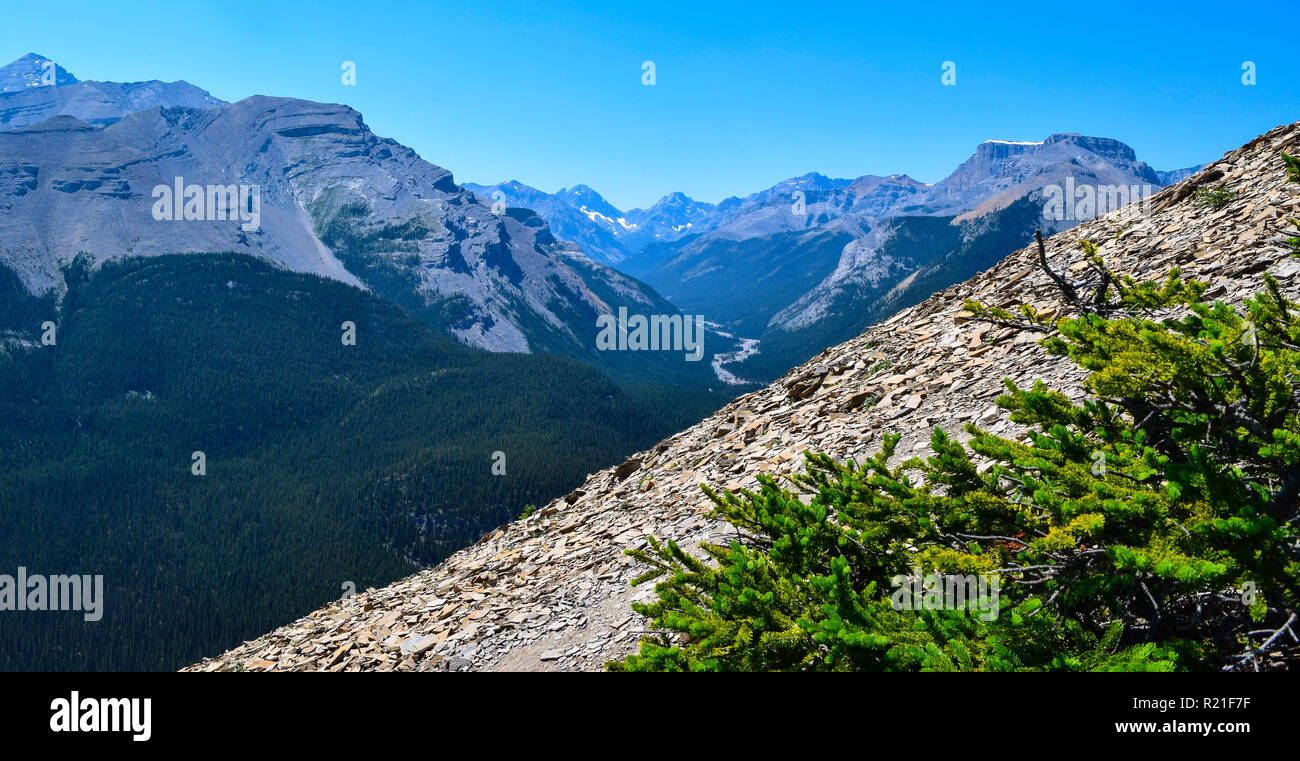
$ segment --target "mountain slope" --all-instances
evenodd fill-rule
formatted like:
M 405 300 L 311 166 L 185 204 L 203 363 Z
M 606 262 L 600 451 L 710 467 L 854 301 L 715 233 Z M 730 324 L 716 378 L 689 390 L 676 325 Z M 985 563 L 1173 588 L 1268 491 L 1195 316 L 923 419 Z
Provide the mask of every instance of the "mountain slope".
M 10 569 L 104 575 L 104 618 L 91 624 L 75 614 L 17 616 L 0 627 L 0 670 L 109 670 L 174 669 L 338 597 L 348 587 L 386 583 L 441 559 L 534 504 L 542 503 L 576 486 L 586 476 L 717 407 L 714 398 L 699 391 L 620 387 L 586 364 L 550 355 L 493 354 L 461 345 L 387 302 L 334 280 L 284 271 L 253 257 L 226 254 L 162 256 L 115 261 L 93 270 L 85 258 L 69 266 L 64 304 L 25 295 L 10 303 L 12 278 L 0 276 L 0 519 L 6 528 L 0 564 Z M 57 324 L 54 346 L 39 342 L 46 319 Z M 195 451 L 204 453 L 205 475 L 191 473 Z M 355 345 L 343 344 L 345 322 L 355 327 Z
M 736 240 L 710 238 L 705 244 L 692 248 L 692 255 L 676 257 L 656 268 L 657 291 L 684 309 L 720 321 L 744 336 L 761 336 L 774 313 L 789 305 L 790 294 L 808 292 L 832 274 L 846 245 L 861 233 L 832 228 L 793 231 Z
M 642 571 L 622 551 L 644 545 L 647 534 L 689 545 L 702 539 L 725 542 L 733 532 L 706 517 L 711 505 L 697 487 L 753 488 L 758 473 L 791 473 L 800 466 L 799 452 L 810 448 L 843 459 L 875 452 L 885 431 L 902 432 L 901 456 L 924 450 L 935 425 L 959 434 L 961 424 L 974 421 L 996 434 L 1018 431 L 993 404 L 1007 376 L 1024 385 L 1040 378 L 1064 390 L 1076 389 L 1080 374 L 1067 360 L 1048 356 L 1026 335 L 971 322 L 961 308 L 966 297 L 1003 307 L 1031 301 L 1043 311 L 1057 306 L 1053 286 L 1037 266 L 1035 251 L 1024 247 L 968 281 L 941 291 L 846 343 L 828 349 L 763 390 L 739 398 L 709 418 L 610 469 L 594 474 L 578 489 L 530 517 L 497 530 L 434 569 L 332 605 L 222 655 L 194 665 L 193 670 L 593 669 L 634 649 L 644 624 L 628 604 L 653 592 L 627 586 Z M 1049 238 L 1046 256 L 1060 270 L 1081 267 L 1077 241 L 1090 239 L 1116 271 L 1156 278 L 1172 267 L 1210 283 L 1209 296 L 1236 303 L 1260 287 L 1264 271 L 1275 275 L 1292 299 L 1300 289 L 1300 262 L 1288 255 L 1286 217 L 1300 215 L 1300 196 L 1288 182 L 1279 152 L 1300 153 L 1300 123 L 1275 129 L 1156 196 L 1146 216 L 1133 206 Z M 1237 194 L 1217 211 L 1195 203 L 1195 189 L 1222 185 Z

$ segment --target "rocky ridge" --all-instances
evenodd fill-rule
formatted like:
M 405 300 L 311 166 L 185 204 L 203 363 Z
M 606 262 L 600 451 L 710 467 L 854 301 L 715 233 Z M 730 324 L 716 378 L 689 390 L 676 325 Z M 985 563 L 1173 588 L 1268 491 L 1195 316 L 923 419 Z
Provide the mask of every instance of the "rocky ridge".
M 155 80 L 125 83 L 102 81 L 81 81 L 53 61 L 34 53 L 30 53 L 0 68 L 0 130 L 14 129 L 38 123 L 55 116 L 66 115 L 95 126 L 105 126 L 121 119 L 128 114 L 159 106 L 184 106 L 194 108 L 209 108 L 225 104 L 204 90 L 185 81 L 165 82 Z
M 641 569 L 622 550 L 643 545 L 648 534 L 689 544 L 725 538 L 728 528 L 706 517 L 711 505 L 697 486 L 702 483 L 733 489 L 755 486 L 758 473 L 784 474 L 800 468 L 804 449 L 823 451 L 842 459 L 863 457 L 878 448 L 883 432 L 902 432 L 901 457 L 923 452 L 936 425 L 955 433 L 968 421 L 1005 436 L 1018 434 L 995 403 L 1004 376 L 1026 385 L 1039 378 L 1077 396 L 1081 373 L 1066 361 L 1047 356 L 1030 336 L 972 321 L 961 305 L 967 297 L 1005 308 L 1029 301 L 1048 314 L 1061 306 L 1032 249 L 1025 247 L 967 282 L 953 286 L 805 363 L 765 389 L 740 397 L 708 419 L 613 468 L 591 475 L 583 486 L 526 518 L 502 527 L 439 565 L 391 585 L 337 601 L 275 631 L 188 668 L 197 671 L 242 670 L 594 670 L 634 649 L 646 623 L 628 604 L 652 596 L 651 585 L 635 590 L 628 583 Z M 1047 256 L 1056 268 L 1081 269 L 1077 241 L 1088 238 L 1115 269 L 1142 277 L 1157 277 L 1173 267 L 1211 284 L 1208 296 L 1235 303 L 1258 289 L 1267 270 L 1296 298 L 1300 261 L 1286 254 L 1286 217 L 1300 216 L 1300 192 L 1286 178 L 1279 152 L 1300 153 L 1300 123 L 1275 129 L 1159 194 L 1145 213 L 1134 205 L 1049 238 Z M 1219 210 L 1196 204 L 1195 190 L 1222 185 L 1237 194 Z

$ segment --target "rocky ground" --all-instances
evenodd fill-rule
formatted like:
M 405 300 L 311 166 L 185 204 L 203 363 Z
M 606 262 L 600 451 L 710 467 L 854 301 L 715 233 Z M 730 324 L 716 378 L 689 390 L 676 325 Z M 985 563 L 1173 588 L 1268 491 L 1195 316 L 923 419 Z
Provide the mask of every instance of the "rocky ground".
M 336 603 L 188 670 L 332 670 L 596 670 L 633 650 L 646 624 L 628 605 L 653 594 L 649 586 L 634 590 L 628 583 L 640 570 L 623 550 L 644 545 L 647 534 L 690 543 L 724 538 L 728 528 L 706 517 L 711 505 L 699 489 L 700 482 L 732 489 L 754 486 L 757 473 L 790 473 L 801 466 L 803 450 L 825 451 L 840 459 L 864 457 L 878 447 L 882 432 L 897 431 L 905 435 L 899 453 L 909 455 L 924 449 L 934 426 L 953 431 L 972 421 L 996 433 L 1015 433 L 994 402 L 1005 376 L 1026 385 L 1039 378 L 1062 390 L 1077 390 L 1080 373 L 1065 361 L 1047 356 L 1031 336 L 971 321 L 961 307 L 966 297 L 1009 308 L 1027 301 L 1048 312 L 1059 306 L 1053 290 L 1035 263 L 1035 249 L 1025 248 L 967 282 L 944 291 L 807 362 L 767 388 L 739 398 L 708 419 L 613 468 L 592 475 L 582 487 L 527 518 L 498 529 L 441 564 L 382 589 L 372 589 Z M 1300 186 L 1288 184 L 1279 152 L 1300 153 L 1300 123 L 1271 131 L 1186 180 L 1157 194 L 1146 211 L 1132 206 L 1048 239 L 1048 258 L 1057 269 L 1079 270 L 1078 240 L 1091 240 L 1114 270 L 1156 278 L 1174 267 L 1211 284 L 1209 296 L 1236 303 L 1260 287 L 1264 271 L 1274 273 L 1294 295 L 1300 264 L 1283 247 L 1287 216 L 1300 216 Z M 1237 194 L 1217 211 L 1196 202 L 1195 189 L 1222 185 Z

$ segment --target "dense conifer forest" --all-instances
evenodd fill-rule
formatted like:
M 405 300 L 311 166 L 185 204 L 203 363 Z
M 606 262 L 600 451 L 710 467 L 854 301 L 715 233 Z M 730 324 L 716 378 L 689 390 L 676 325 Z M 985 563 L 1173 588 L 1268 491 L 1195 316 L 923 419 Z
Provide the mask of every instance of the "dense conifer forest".
M 542 504 L 578 485 L 589 474 L 703 417 L 724 400 L 704 390 L 615 383 L 585 364 L 549 355 L 493 354 L 462 346 L 411 315 L 358 289 L 330 280 L 282 271 L 258 260 L 232 255 L 185 255 L 113 262 L 92 273 L 83 260 L 68 265 L 63 299 L 28 297 L 11 272 L 0 273 L 0 510 L 7 538 L 0 545 L 0 573 L 103 574 L 104 618 L 89 623 L 77 612 L 7 613 L 0 628 L 0 670 L 174 669 L 273 628 L 355 588 L 382 585 L 438 561 L 534 504 Z M 355 345 L 344 345 L 344 322 L 355 325 Z M 42 343 L 44 322 L 54 322 L 53 345 Z M 196 476 L 194 453 L 202 451 L 205 474 Z

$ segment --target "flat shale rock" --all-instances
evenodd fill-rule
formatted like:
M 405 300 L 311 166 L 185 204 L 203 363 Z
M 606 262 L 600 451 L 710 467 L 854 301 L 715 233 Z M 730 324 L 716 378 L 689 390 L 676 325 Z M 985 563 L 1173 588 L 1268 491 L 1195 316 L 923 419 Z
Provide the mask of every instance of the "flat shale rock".
M 698 487 L 701 482 L 730 488 L 755 487 L 757 474 L 790 474 L 802 466 L 801 452 L 809 449 L 858 460 L 872 454 L 884 432 L 903 433 L 899 454 L 923 452 L 936 425 L 960 436 L 963 423 L 972 422 L 1007 436 L 1018 431 L 994 405 L 1005 376 L 1024 386 L 1040 379 L 1077 397 L 1082 372 L 1067 361 L 1047 356 L 1031 337 L 973 321 L 961 306 L 967 297 L 1010 308 L 1026 302 L 1049 314 L 1061 306 L 1047 277 L 1036 267 L 1036 249 L 1028 246 L 963 284 L 953 286 L 805 363 L 765 389 L 738 398 L 704 421 L 613 468 L 592 475 L 579 489 L 524 518 L 490 533 L 438 566 L 332 604 L 217 657 L 190 666 L 186 671 L 593 670 L 634 650 L 647 622 L 630 610 L 631 601 L 650 599 L 654 590 L 628 584 L 641 571 L 623 550 L 646 546 L 646 536 L 674 539 L 686 546 L 725 539 L 727 529 L 707 517 L 711 505 Z M 1093 241 L 1114 270 L 1155 278 L 1178 266 L 1186 276 L 1210 282 L 1212 296 L 1234 304 L 1260 289 L 1265 271 L 1276 276 L 1294 299 L 1300 263 L 1286 254 L 1286 217 L 1300 214 L 1300 186 L 1288 184 L 1279 153 L 1300 153 L 1300 123 L 1272 130 L 1194 176 L 1152 196 L 1153 209 L 1143 216 L 1136 204 L 1047 239 L 1048 258 L 1057 269 L 1079 269 L 1079 240 Z M 1195 189 L 1219 183 L 1238 194 L 1223 209 L 1211 210 L 1193 202 Z

